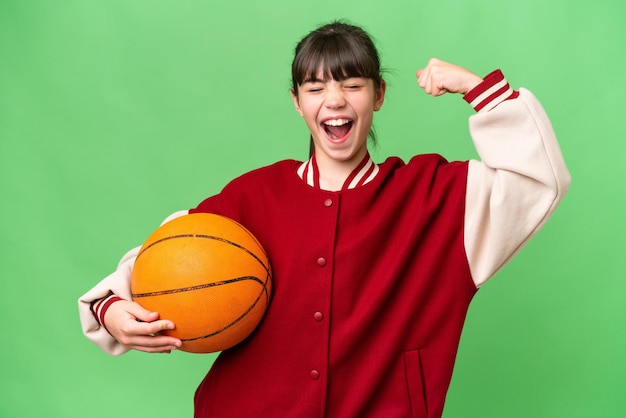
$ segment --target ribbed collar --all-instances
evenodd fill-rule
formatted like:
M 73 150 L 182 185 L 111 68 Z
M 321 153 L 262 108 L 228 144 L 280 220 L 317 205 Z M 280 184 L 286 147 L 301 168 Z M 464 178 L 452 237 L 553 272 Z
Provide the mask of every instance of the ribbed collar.
M 368 183 L 375 178 L 379 171 L 378 165 L 373 162 L 368 152 L 363 159 L 355 169 L 351 173 L 345 181 L 341 189 L 342 191 L 344 190 L 353 189 Z M 301 164 L 297 171 L 298 176 L 309 185 L 317 189 L 321 189 L 320 184 L 320 178 L 319 171 L 314 154 L 309 160 Z

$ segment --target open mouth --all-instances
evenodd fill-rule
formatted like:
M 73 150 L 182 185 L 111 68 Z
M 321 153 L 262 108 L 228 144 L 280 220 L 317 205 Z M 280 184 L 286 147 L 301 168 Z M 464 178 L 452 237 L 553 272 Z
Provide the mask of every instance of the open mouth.
M 332 140 L 341 140 L 347 137 L 351 131 L 353 125 L 353 121 L 348 119 L 330 119 L 322 122 L 322 126 L 328 137 Z

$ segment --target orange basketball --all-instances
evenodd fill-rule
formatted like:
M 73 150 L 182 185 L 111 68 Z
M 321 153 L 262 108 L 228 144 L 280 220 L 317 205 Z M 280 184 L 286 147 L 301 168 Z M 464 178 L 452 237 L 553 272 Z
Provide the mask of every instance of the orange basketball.
M 244 227 L 231 219 L 213 214 L 202 213 L 185 215 L 163 224 L 146 240 L 137 257 L 131 276 L 131 289 L 133 300 L 149 310 L 159 312 L 161 318 L 173 321 L 176 326 L 175 330 L 163 331 L 168 335 L 181 339 L 183 343 L 181 350 L 196 353 L 205 353 L 221 351 L 237 344 L 246 338 L 259 324 L 269 304 L 272 285 L 271 270 L 266 253 L 256 238 Z

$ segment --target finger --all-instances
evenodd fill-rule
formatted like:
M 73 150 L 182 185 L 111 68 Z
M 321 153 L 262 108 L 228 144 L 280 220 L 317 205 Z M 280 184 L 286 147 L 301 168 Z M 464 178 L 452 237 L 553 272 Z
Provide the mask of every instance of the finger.
M 173 351 L 177 351 L 179 347 L 172 345 L 160 345 L 156 346 L 146 345 L 127 345 L 126 348 L 130 349 L 144 352 L 149 353 L 162 353 L 169 354 Z
M 427 93 L 434 96 L 438 96 L 444 93 L 443 86 L 442 78 L 441 69 L 439 62 L 432 62 L 430 65 L 430 70 L 428 84 L 427 89 Z
M 426 93 L 436 97 L 444 94 L 448 92 L 447 88 L 445 86 L 445 73 L 443 73 L 442 62 L 436 59 L 431 59 L 425 69 L 420 75 L 420 84 Z
M 142 330 L 141 334 L 146 335 L 150 335 L 157 334 L 162 331 L 172 330 L 175 329 L 175 325 L 172 321 L 168 320 L 158 320 L 148 323 L 140 323 Z
M 438 83 L 435 83 L 433 88 L 432 91 L 432 95 L 435 97 L 441 96 L 442 95 L 448 92 L 448 91 L 443 85 L 441 82 L 436 82 Z
M 173 337 L 161 335 L 125 335 L 118 341 L 123 345 L 128 348 L 152 353 L 157 352 L 163 352 L 175 350 L 182 346 L 182 340 Z
M 118 326 L 120 335 L 126 337 L 127 339 L 145 336 L 152 336 L 157 335 L 163 331 L 171 330 L 175 329 L 175 325 L 172 321 L 166 320 L 159 320 L 151 322 L 142 322 L 134 320 L 129 320 Z M 120 341 L 124 343 L 126 341 Z
M 418 77 L 418 84 L 421 88 L 425 90 L 427 87 L 429 75 L 429 69 L 428 64 L 424 69 L 420 69 L 417 73 Z
M 436 95 L 439 90 L 438 86 L 440 81 L 440 62 L 436 59 L 432 58 L 429 62 L 427 66 L 427 78 L 425 88 L 426 94 Z
M 135 317 L 139 320 L 145 322 L 151 322 L 155 321 L 159 319 L 159 313 L 147 310 L 137 303 L 132 303 L 127 307 L 127 312 Z
M 180 340 L 172 337 L 164 336 L 139 336 L 133 338 L 125 345 L 131 348 L 143 351 L 152 352 L 172 351 L 178 349 L 183 344 Z

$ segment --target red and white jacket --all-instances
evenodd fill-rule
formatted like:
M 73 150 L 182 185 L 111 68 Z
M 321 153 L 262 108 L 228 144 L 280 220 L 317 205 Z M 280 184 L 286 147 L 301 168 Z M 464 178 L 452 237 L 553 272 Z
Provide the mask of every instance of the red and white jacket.
M 210 197 L 190 212 L 214 212 L 233 218 L 251 230 L 268 252 L 274 274 L 274 297 L 263 322 L 249 339 L 220 355 L 195 395 L 195 417 L 291 416 L 296 417 L 441 417 L 467 307 L 477 289 L 503 267 L 545 223 L 568 190 L 570 178 L 549 121 L 537 99 L 528 90 L 513 91 L 499 70 L 494 72 L 464 97 L 478 112 L 470 118 L 470 131 L 481 160 L 449 163 L 438 155 L 417 155 L 406 164 L 395 156 L 378 165 L 367 156 L 338 192 L 320 190 L 314 157 L 309 162 L 284 161 L 247 173 L 228 184 L 220 194 Z M 84 334 L 108 353 L 117 355 L 127 351 L 99 324 L 107 307 L 118 297 L 130 299 L 129 278 L 138 247 L 125 255 L 116 270 L 78 300 Z M 188 213 L 184 210 L 165 220 Z

